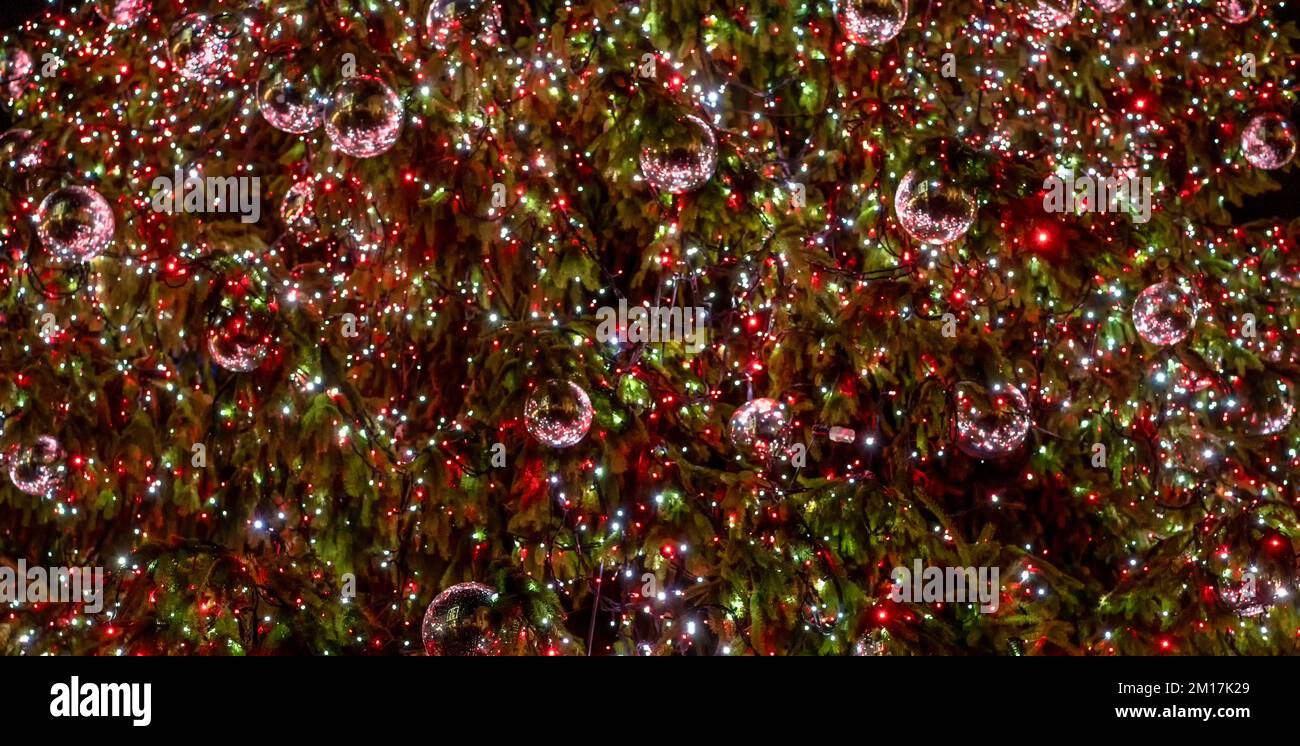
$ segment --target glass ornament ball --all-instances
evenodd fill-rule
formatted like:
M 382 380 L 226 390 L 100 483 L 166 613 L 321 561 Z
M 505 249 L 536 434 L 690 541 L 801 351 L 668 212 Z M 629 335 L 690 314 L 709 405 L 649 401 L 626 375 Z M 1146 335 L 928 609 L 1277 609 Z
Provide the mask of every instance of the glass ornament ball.
M 219 366 L 231 372 L 248 372 L 257 369 L 270 353 L 273 343 L 271 332 L 272 325 L 270 315 L 245 305 L 235 308 L 224 308 L 209 324 L 207 334 L 207 347 L 211 360 Z
M 152 0 L 96 0 L 94 6 L 97 13 L 103 20 L 119 27 L 130 27 L 135 25 L 145 18 L 151 10 Z
M 958 449 L 970 456 L 982 459 L 996 459 L 1011 455 L 1021 447 L 1032 424 L 1028 403 L 1022 392 L 1013 386 L 1000 386 L 990 390 L 968 385 L 958 385 L 956 392 L 956 407 L 955 430 Z
M 1273 435 L 1287 429 L 1294 415 L 1295 409 L 1292 387 L 1288 382 L 1274 376 L 1253 374 L 1245 376 L 1233 376 L 1224 385 L 1208 388 L 1198 396 L 1197 409 L 1204 412 L 1211 421 L 1233 433 L 1248 435 Z
M 231 72 L 233 50 L 231 42 L 232 31 L 204 13 L 191 13 L 178 20 L 171 28 L 168 40 L 168 56 L 172 64 L 181 76 L 188 80 L 204 83 L 216 83 Z
M 729 421 L 728 435 L 731 445 L 746 458 L 756 462 L 764 461 L 783 452 L 790 433 L 790 418 L 786 407 L 782 403 L 770 398 L 759 398 L 747 402 L 736 409 Z
M 26 494 L 40 496 L 50 496 L 62 485 L 67 473 L 65 453 L 57 440 L 50 435 L 43 435 L 36 438 L 31 445 L 12 447 L 7 455 L 9 477 L 15 487 Z
M 72 262 L 90 261 L 103 253 L 112 241 L 115 229 L 115 219 L 112 209 L 106 200 L 95 190 L 85 186 L 64 187 L 50 193 L 41 203 L 36 214 L 37 234 L 42 244 L 49 253 L 61 261 Z
M 718 162 L 717 142 L 712 129 L 697 115 L 685 115 L 662 131 L 649 136 L 642 143 L 640 166 L 643 176 L 656 189 L 675 194 L 690 192 L 702 187 L 713 175 Z
M 557 379 L 551 379 L 535 387 L 526 400 L 524 411 L 525 426 L 530 435 L 543 444 L 557 449 L 570 447 L 581 441 L 587 434 L 593 421 L 594 411 L 589 395 L 577 384 Z
M 943 178 L 925 179 L 914 169 L 908 172 L 899 184 L 895 197 L 895 213 L 904 230 L 914 239 L 924 244 L 943 245 L 951 243 L 962 237 L 973 224 L 976 212 L 975 198 L 951 181 Z
M 21 95 L 25 87 L 32 79 L 34 69 L 32 59 L 29 53 L 20 47 L 10 46 L 0 49 L 0 83 L 10 98 L 15 98 Z
M 872 46 L 877 46 L 885 43 L 896 37 L 906 22 L 908 11 L 908 0 L 837 0 L 834 5 L 836 17 L 847 38 L 854 43 Z
M 379 78 L 371 76 L 357 76 L 341 81 L 327 100 L 325 111 L 325 130 L 334 148 L 348 155 L 359 158 L 373 157 L 387 152 L 399 139 L 403 126 L 403 105 L 396 92 Z
M 0 165 L 11 168 L 18 173 L 26 173 L 46 165 L 45 143 L 35 137 L 31 131 L 23 128 L 14 128 L 0 135 Z
M 1146 288 L 1138 296 L 1132 308 L 1132 319 L 1138 334 L 1150 344 L 1161 346 L 1173 345 L 1182 341 L 1189 335 L 1196 323 L 1199 302 L 1196 296 L 1174 281 L 1162 281 Z
M 468 582 L 451 586 L 439 593 L 428 606 L 422 622 L 422 638 L 427 656 L 497 656 L 502 654 L 502 635 L 495 622 L 498 593 L 493 589 L 480 583 Z
M 281 204 L 280 213 L 283 222 L 288 230 L 300 236 L 312 235 L 319 231 L 319 222 L 317 218 L 316 207 L 317 190 L 314 183 L 307 178 L 294 184 L 287 192 Z
M 1271 170 L 1280 168 L 1288 164 L 1295 154 L 1297 146 L 1294 125 L 1282 116 L 1274 113 L 1265 113 L 1254 116 L 1243 130 L 1241 144 L 1243 155 L 1249 163 L 1257 168 Z
M 321 91 L 307 76 L 297 69 L 291 68 L 277 71 L 259 81 L 258 98 L 259 110 L 263 118 L 274 128 L 293 134 L 305 134 L 313 131 L 322 125 Z
M 852 651 L 852 657 L 880 657 L 890 655 L 886 636 L 878 631 L 862 635 L 855 641 Z
M 497 47 L 503 35 L 501 6 L 494 0 L 431 0 L 426 15 L 426 32 L 431 46 L 440 51 L 445 50 L 463 38 L 469 38 L 490 48 Z
M 1027 23 L 1036 29 L 1046 32 L 1056 31 L 1063 28 L 1071 22 L 1077 12 L 1078 0 L 1029 0 L 1025 3 L 1022 13 Z
M 1215 0 L 1215 11 L 1224 22 L 1231 24 L 1242 24 L 1254 17 L 1258 9 L 1258 0 Z

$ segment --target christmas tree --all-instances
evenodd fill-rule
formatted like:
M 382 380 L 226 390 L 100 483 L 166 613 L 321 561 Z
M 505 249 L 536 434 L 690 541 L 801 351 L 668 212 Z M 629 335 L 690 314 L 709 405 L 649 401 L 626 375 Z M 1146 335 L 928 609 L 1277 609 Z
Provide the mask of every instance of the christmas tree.
M 9 126 L 0 143 L 0 448 L 0 566 L 27 570 L 0 574 L 0 651 L 9 654 L 539 654 L 543 655 L 1278 654 L 1295 649 L 1297 508 L 1298 230 L 1281 184 L 1295 151 L 1295 28 L 1278 5 L 1246 0 L 1024 0 L 950 3 L 897 0 L 536 0 L 96 0 L 15 23 L 0 50 L 0 92 Z M 58 568 L 103 568 L 103 581 L 58 598 Z

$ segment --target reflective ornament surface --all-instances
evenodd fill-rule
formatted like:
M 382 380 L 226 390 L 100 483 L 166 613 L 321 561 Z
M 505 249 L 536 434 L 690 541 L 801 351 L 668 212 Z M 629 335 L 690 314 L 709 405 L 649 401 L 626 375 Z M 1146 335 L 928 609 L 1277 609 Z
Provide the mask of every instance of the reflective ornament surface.
M 292 66 L 274 72 L 260 80 L 258 97 L 260 113 L 269 124 L 279 130 L 295 134 L 305 134 L 314 130 L 322 124 L 321 93 L 307 75 Z
M 593 406 L 587 393 L 576 384 L 558 379 L 551 379 L 537 386 L 528 396 L 524 410 L 524 418 L 527 431 L 538 441 L 553 448 L 565 448 L 576 444 L 582 440 L 590 429 L 594 414 Z
M 494 607 L 499 596 L 494 589 L 479 583 L 467 582 L 454 585 L 441 592 L 428 606 L 422 625 L 422 639 L 428 656 L 496 656 L 502 654 L 503 641 L 496 625 Z
M 1048 32 L 1058 30 L 1066 26 L 1073 20 L 1078 8 L 1078 0 L 1029 0 L 1025 4 L 1022 12 L 1025 19 L 1031 26 L 1039 30 Z
M 896 215 L 904 230 L 914 239 L 924 244 L 941 245 L 951 243 L 962 237 L 973 224 L 976 212 L 976 203 L 972 196 L 952 182 L 942 179 L 923 179 L 916 170 L 907 173 L 899 184 L 894 201 Z
M 1288 120 L 1275 113 L 1266 113 L 1255 116 L 1243 130 L 1241 144 L 1243 154 L 1247 161 L 1257 168 L 1269 170 L 1281 168 L 1289 163 L 1295 154 L 1297 146 L 1295 128 Z
M 1258 9 L 1258 0 L 1215 0 L 1215 10 L 1221 19 L 1230 24 L 1239 24 L 1244 23 L 1254 17 Z
M 1089 0 L 1090 4 L 1099 11 L 1109 13 L 1119 10 L 1124 4 L 1126 0 Z
M 983 459 L 995 459 L 1013 454 L 1021 447 L 1032 424 L 1028 403 L 1019 389 L 1011 386 L 1000 386 L 988 391 L 972 385 L 958 385 L 956 392 L 956 417 L 955 428 L 958 448 L 968 455 Z
M 20 47 L 10 46 L 0 49 L 0 83 L 9 97 L 14 98 L 20 96 L 27 85 L 32 81 L 34 69 L 32 59 L 29 53 Z
M 373 76 L 357 76 L 340 82 L 327 101 L 325 112 L 325 130 L 334 148 L 350 156 L 361 158 L 377 156 L 391 149 L 401 135 L 403 124 L 403 107 L 399 97 L 385 82 Z
M 717 165 L 717 143 L 712 129 L 696 115 L 685 115 L 663 132 L 650 135 L 643 141 L 640 162 L 641 173 L 654 188 L 676 194 L 692 191 L 701 187 L 712 177 Z
M 759 398 L 747 402 L 735 410 L 729 421 L 728 436 L 732 446 L 746 458 L 755 462 L 761 462 L 784 452 L 786 443 L 790 436 L 790 419 L 785 405 L 771 398 Z
M 36 216 L 38 237 L 47 251 L 61 261 L 72 262 L 90 261 L 103 253 L 112 241 L 115 229 L 115 218 L 110 205 L 99 193 L 89 187 L 76 186 L 59 189 L 47 195 L 39 207 Z
M 882 44 L 896 37 L 906 21 L 908 10 L 907 0 L 837 0 L 834 5 L 837 19 L 846 36 L 853 43 L 874 46 Z
M 19 173 L 24 173 L 46 165 L 45 143 L 37 139 L 29 129 L 15 128 L 0 135 L 0 164 Z
M 494 0 L 431 0 L 426 15 L 426 33 L 430 43 L 435 49 L 444 50 L 464 39 L 470 39 L 489 48 L 496 48 L 502 37 L 502 13 L 500 5 Z
M 7 455 L 9 478 L 16 488 L 29 495 L 50 496 L 61 486 L 66 475 L 66 456 L 59 442 L 51 436 L 43 435 L 36 438 L 32 445 L 12 447 Z
M 232 32 L 206 14 L 192 13 L 178 20 L 171 28 L 168 41 L 168 55 L 171 62 L 180 75 L 189 80 L 206 83 L 216 83 L 232 70 L 232 45 L 229 39 Z
M 316 188 L 314 183 L 307 178 L 294 184 L 287 192 L 281 204 L 280 215 L 287 229 L 301 236 L 309 236 L 318 232 L 319 224 L 316 214 Z
M 1181 342 L 1189 335 L 1196 323 L 1199 302 L 1196 296 L 1173 281 L 1164 281 L 1150 286 L 1139 293 L 1132 310 L 1133 323 L 1139 335 L 1150 344 L 1165 346 Z
M 207 334 L 207 348 L 212 361 L 224 369 L 234 372 L 249 372 L 260 366 L 270 352 L 273 342 L 271 334 L 271 318 L 265 313 L 245 306 L 232 309 L 223 308 L 210 323 Z
M 1207 388 L 1197 399 L 1197 409 L 1204 412 L 1211 422 L 1233 433 L 1253 435 L 1272 435 L 1282 431 L 1290 424 L 1295 412 L 1292 387 L 1287 381 L 1265 374 L 1251 374 L 1244 376 L 1233 376 L 1224 384 Z
M 147 16 L 151 8 L 151 0 L 95 0 L 95 9 L 99 16 L 107 22 L 120 27 L 132 27 Z

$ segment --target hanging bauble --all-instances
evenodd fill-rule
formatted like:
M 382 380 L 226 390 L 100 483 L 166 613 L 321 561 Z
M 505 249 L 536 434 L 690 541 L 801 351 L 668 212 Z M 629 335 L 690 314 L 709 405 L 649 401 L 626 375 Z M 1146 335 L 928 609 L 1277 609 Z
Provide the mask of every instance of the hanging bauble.
M 956 442 L 959 449 L 968 455 L 983 459 L 1001 458 L 1015 453 L 1022 445 L 1033 422 L 1025 396 L 1015 386 L 996 386 L 991 390 L 968 384 L 959 384 L 956 388 L 956 413 L 955 420 Z
M 906 21 L 908 10 L 907 0 L 837 0 L 834 4 L 836 17 L 847 38 L 854 43 L 872 46 L 880 45 L 896 37 Z
M 502 13 L 500 5 L 494 0 L 431 0 L 426 16 L 426 32 L 430 43 L 435 49 L 444 50 L 457 43 L 459 39 L 467 38 L 495 50 L 502 37 Z
M 131 27 L 138 23 L 147 16 L 151 8 L 151 0 L 95 0 L 95 9 L 99 16 L 107 22 L 120 27 Z
M 1027 0 L 1022 11 L 1023 17 L 1033 27 L 1039 30 L 1048 32 L 1058 30 L 1066 26 L 1073 20 L 1078 8 L 1078 0 Z
M 28 172 L 46 165 L 45 143 L 35 137 L 29 129 L 15 128 L 0 135 L 0 164 L 21 174 Z
M 590 429 L 594 414 L 593 406 L 587 393 L 578 384 L 557 379 L 551 379 L 535 387 L 528 397 L 524 409 L 524 420 L 527 431 L 541 443 L 554 448 L 567 448 L 580 442 Z
M 177 72 L 186 79 L 206 83 L 215 83 L 231 72 L 233 49 L 230 41 L 233 31 L 209 16 L 201 13 L 191 13 L 178 20 L 171 28 L 168 40 L 168 56 Z
M 1197 409 L 1204 412 L 1211 422 L 1232 432 L 1247 435 L 1272 435 L 1282 431 L 1290 424 L 1295 410 L 1292 388 L 1287 381 L 1265 374 L 1251 374 L 1246 376 L 1233 376 L 1221 385 L 1206 388 L 1198 397 Z
M 754 462 L 762 462 L 785 452 L 790 436 L 791 425 L 788 411 L 784 404 L 771 398 L 759 398 L 747 402 L 735 410 L 729 421 L 728 436 L 733 447 L 747 459 Z
M 876 657 L 889 656 L 889 635 L 882 629 L 877 629 L 866 633 L 857 639 L 854 643 L 852 655 L 856 657 Z
M 967 192 L 946 178 L 923 179 L 916 170 L 907 173 L 899 184 L 895 198 L 895 211 L 901 225 L 910 236 L 921 243 L 935 245 L 949 244 L 961 238 L 973 224 L 976 211 L 975 199 Z
M 114 215 L 109 203 L 97 192 L 89 187 L 76 186 L 59 189 L 47 195 L 40 205 L 36 214 L 37 234 L 46 250 L 61 261 L 72 262 L 90 261 L 101 254 L 111 243 L 115 229 Z
M 300 236 L 308 237 L 316 234 L 319 230 L 316 208 L 317 191 L 314 182 L 309 179 L 303 179 L 290 187 L 281 204 L 281 218 L 288 230 Z
M 377 156 L 389 150 L 399 139 L 403 125 L 403 105 L 394 90 L 376 76 L 357 76 L 341 81 L 327 100 L 325 112 L 325 130 L 334 148 L 350 156 L 361 158 Z
M 11 98 L 15 98 L 21 95 L 24 89 L 32 79 L 34 67 L 30 54 L 20 47 L 11 46 L 0 49 L 0 84 Z
M 258 98 L 260 111 L 264 119 L 276 129 L 294 134 L 305 134 L 314 130 L 322 124 L 322 101 L 321 92 L 306 73 L 296 67 L 286 67 L 276 71 L 260 80 Z
M 1241 145 L 1243 155 L 1249 163 L 1257 168 L 1269 170 L 1281 168 L 1289 163 L 1295 154 L 1297 146 L 1295 128 L 1288 120 L 1276 113 L 1264 113 L 1256 116 L 1247 124 L 1242 133 Z
M 11 447 L 7 454 L 8 472 L 11 481 L 16 488 L 27 494 L 41 496 L 51 496 L 62 484 L 66 476 L 66 456 L 59 442 L 51 436 L 43 435 L 36 438 L 31 445 Z
M 640 168 L 647 181 L 656 189 L 676 194 L 692 191 L 704 185 L 714 173 L 718 159 L 716 139 L 712 130 L 702 119 L 693 115 L 686 115 L 661 130 L 647 136 L 642 142 Z
M 212 361 L 224 369 L 234 372 L 249 372 L 260 366 L 273 348 L 273 321 L 270 314 L 244 301 L 237 301 L 217 312 L 208 324 L 207 337 L 207 348 Z
M 1178 283 L 1171 281 L 1164 281 L 1149 286 L 1138 295 L 1132 310 L 1133 323 L 1139 335 L 1149 343 L 1162 346 L 1177 344 L 1189 335 L 1196 323 L 1199 302 L 1195 294 Z
M 1254 17 L 1258 8 L 1258 0 L 1215 0 L 1215 11 L 1224 22 L 1231 24 L 1239 24 L 1244 23 Z
M 422 639 L 428 656 L 502 656 L 505 643 L 499 624 L 500 613 L 496 610 L 500 595 L 493 589 L 480 583 L 468 582 L 454 585 L 441 592 L 428 606 L 422 625 Z

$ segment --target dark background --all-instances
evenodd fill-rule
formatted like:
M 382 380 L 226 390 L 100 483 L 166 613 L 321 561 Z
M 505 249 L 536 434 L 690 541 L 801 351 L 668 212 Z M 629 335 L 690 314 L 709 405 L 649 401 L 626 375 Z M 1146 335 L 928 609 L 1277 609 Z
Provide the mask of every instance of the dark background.
M 1228 206 L 1236 223 L 1241 223 L 1272 217 L 1292 218 L 1300 216 L 1300 165 L 1294 164 L 1283 172 L 1274 172 L 1273 177 L 1282 184 L 1280 189 L 1259 196 L 1247 198 L 1241 206 Z M 0 31 L 11 29 L 28 19 L 36 17 L 46 10 L 61 10 L 79 5 L 90 0 L 0 0 Z M 1300 3 L 1293 3 L 1279 12 L 1280 18 L 1293 21 L 1300 20 Z M 0 111 L 0 132 L 12 125 L 6 112 Z M 1292 122 L 1298 121 L 1293 111 Z

